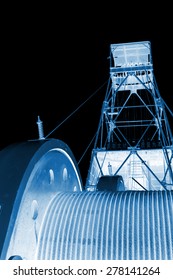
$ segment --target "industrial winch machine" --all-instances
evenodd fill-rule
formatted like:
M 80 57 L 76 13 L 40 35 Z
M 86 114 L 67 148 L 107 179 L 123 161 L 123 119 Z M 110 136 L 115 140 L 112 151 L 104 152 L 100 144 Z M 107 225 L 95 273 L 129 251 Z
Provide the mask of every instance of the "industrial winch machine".
M 69 146 L 61 140 L 52 138 L 45 138 L 41 130 L 41 122 L 38 118 L 39 139 L 12 144 L 0 151 L 0 251 L 2 260 L 18 259 L 25 260 L 173 260 L 173 137 L 166 113 L 167 107 L 161 96 L 155 83 L 154 77 L 150 41 L 110 45 L 110 80 L 101 111 L 101 116 L 89 165 L 87 178 L 84 184 L 74 155 Z

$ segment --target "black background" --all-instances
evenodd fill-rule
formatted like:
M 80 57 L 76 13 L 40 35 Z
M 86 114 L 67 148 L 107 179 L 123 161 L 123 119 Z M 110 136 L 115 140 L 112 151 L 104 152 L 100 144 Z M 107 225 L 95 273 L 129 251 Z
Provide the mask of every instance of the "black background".
M 53 138 L 61 139 L 69 145 L 79 165 L 84 181 L 88 171 L 92 143 L 89 149 L 85 152 L 97 130 L 102 102 L 106 92 L 106 82 L 109 77 L 109 52 L 110 44 L 143 41 L 151 41 L 154 71 L 160 94 L 172 110 L 173 108 L 172 79 L 172 35 L 170 11 L 169 7 L 155 7 L 152 11 L 149 4 L 141 3 L 133 4 L 110 2 L 102 4 L 98 3 L 85 3 L 77 4 L 65 2 L 58 6 L 57 2 L 48 4 L 17 4 L 7 6 L 2 9 L 1 44 L 1 83 L 0 126 L 1 130 L 0 143 L 0 150 L 12 143 L 38 138 L 37 126 L 36 122 L 38 114 L 43 122 L 44 135 Z

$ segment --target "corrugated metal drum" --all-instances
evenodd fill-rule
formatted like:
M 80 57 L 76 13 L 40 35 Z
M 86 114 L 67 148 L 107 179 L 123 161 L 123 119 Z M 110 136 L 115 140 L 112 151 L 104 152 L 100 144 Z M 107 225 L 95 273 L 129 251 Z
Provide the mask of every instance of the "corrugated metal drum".
M 106 192 L 102 191 L 90 192 L 85 191 L 76 193 L 58 193 L 50 203 L 46 211 L 46 214 L 40 231 L 36 255 L 36 259 L 63 260 L 136 260 L 143 259 L 160 260 L 173 259 L 173 191 L 140 191 Z

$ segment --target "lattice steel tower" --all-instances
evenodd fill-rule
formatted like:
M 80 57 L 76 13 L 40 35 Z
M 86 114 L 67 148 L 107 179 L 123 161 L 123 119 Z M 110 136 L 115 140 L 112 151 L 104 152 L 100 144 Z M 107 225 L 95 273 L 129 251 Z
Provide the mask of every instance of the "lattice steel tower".
M 92 159 L 86 185 L 96 185 L 100 176 L 110 175 L 110 164 L 113 171 L 111 175 L 121 174 L 125 180 L 125 187 L 128 189 L 138 188 L 155 189 L 163 188 L 168 189 L 173 185 L 172 157 L 173 137 L 166 113 L 166 105 L 159 92 L 153 72 L 153 66 L 150 42 L 145 41 L 140 42 L 121 44 L 110 44 L 110 78 L 104 102 L 102 107 L 100 121 L 95 142 Z M 107 167 L 109 164 L 109 172 Z

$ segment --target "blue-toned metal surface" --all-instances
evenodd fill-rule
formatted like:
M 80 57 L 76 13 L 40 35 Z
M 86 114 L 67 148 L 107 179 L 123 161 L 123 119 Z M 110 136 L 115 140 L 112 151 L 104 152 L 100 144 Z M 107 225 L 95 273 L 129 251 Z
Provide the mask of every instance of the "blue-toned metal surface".
M 150 42 L 145 41 L 131 43 L 110 45 L 110 79 L 101 111 L 101 116 L 92 153 L 85 186 L 83 186 L 77 162 L 67 144 L 60 140 L 54 139 L 47 140 L 44 136 L 42 122 L 39 117 L 37 122 L 39 135 L 39 139 L 9 146 L 0 152 L 0 247 L 1 259 L 13 259 L 68 260 L 173 260 L 173 138 L 167 115 L 167 107 L 160 94 L 155 82 Z
M 166 105 L 158 89 L 154 73 L 151 46 L 149 41 L 127 43 L 110 45 L 110 78 L 101 110 L 101 113 L 94 145 L 91 156 L 86 183 L 87 189 L 96 189 L 99 180 L 101 176 L 114 175 L 122 176 L 126 190 L 137 190 L 143 188 L 148 190 L 173 190 L 173 137 L 169 121 L 169 115 L 170 111 Z M 110 165 L 112 170 L 110 175 Z
M 45 210 L 51 199 L 60 191 L 69 192 L 78 191 L 82 191 L 82 182 L 77 164 L 73 155 L 67 144 L 60 140 L 54 139 L 49 140 L 31 141 L 11 145 L 0 152 L 0 203 L 1 207 L 0 212 L 0 245 L 1 259 L 8 259 L 14 255 L 18 255 L 30 260 L 34 257 L 40 225 L 44 219 Z
M 150 260 L 162 260 L 173 259 L 173 191 L 134 191 L 112 192 L 84 192 L 78 193 L 59 193 L 54 197 L 46 211 L 46 215 L 41 228 L 38 240 L 36 259 L 63 260 L 71 259 L 78 260 L 119 260 L 140 260 L 145 259 Z

